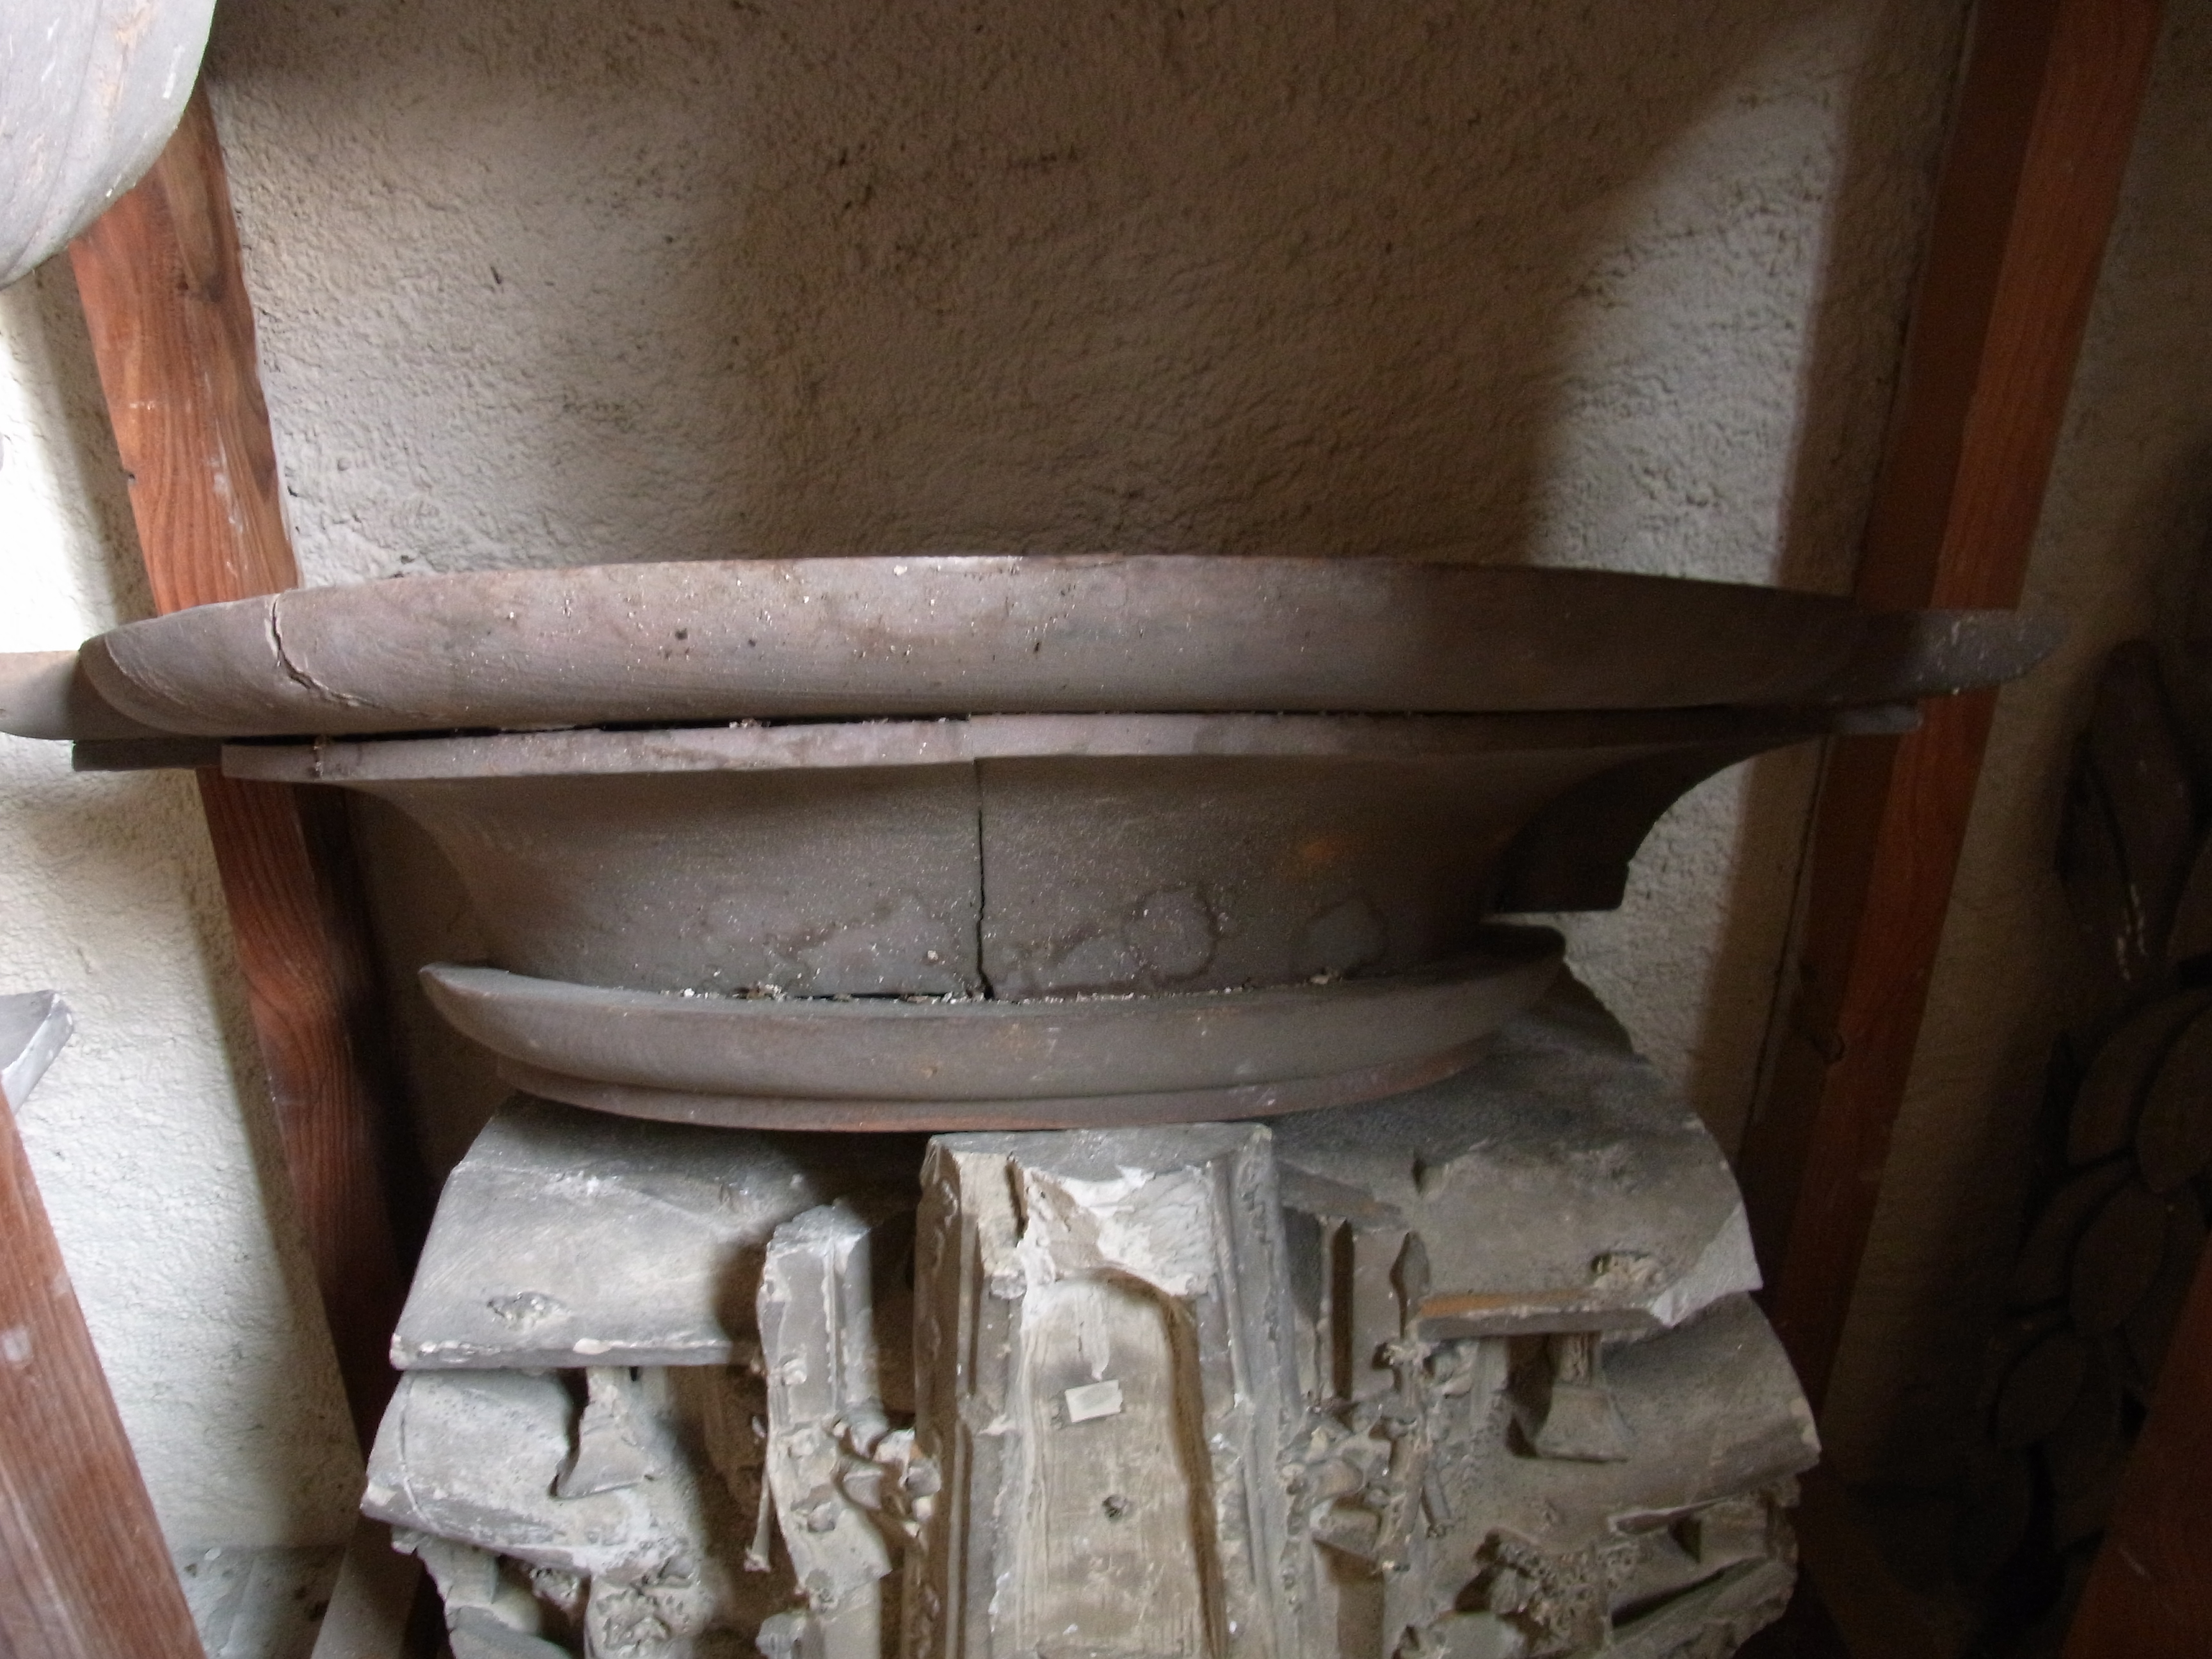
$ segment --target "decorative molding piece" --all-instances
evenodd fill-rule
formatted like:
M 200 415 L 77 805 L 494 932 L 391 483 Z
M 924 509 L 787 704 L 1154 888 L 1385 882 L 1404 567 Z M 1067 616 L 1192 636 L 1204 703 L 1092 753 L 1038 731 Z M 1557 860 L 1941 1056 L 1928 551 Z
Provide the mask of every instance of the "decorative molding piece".
M 628 1124 L 530 1100 L 505 1107 L 448 1182 L 423 1271 L 442 1283 L 410 1308 L 410 1366 L 372 1456 L 369 1512 L 396 1525 L 440 1577 L 457 1657 L 738 1656 L 755 1645 L 776 1659 L 1010 1659 L 1032 1654 L 1270 1659 L 1671 1659 L 1728 1651 L 1778 1613 L 1793 1580 L 1788 1504 L 1816 1449 L 1804 1402 L 1755 1307 L 1746 1229 L 1717 1147 L 1611 1024 L 1565 991 L 1509 1024 L 1468 1072 L 1412 1095 L 1272 1122 L 851 1140 L 843 1193 L 829 1198 L 835 1140 Z M 641 1309 L 630 1289 L 654 1275 L 720 1292 L 710 1312 L 688 1291 Z M 514 1337 L 483 1346 L 483 1292 Z M 689 1362 L 607 1368 L 617 1348 Z M 504 1248 L 509 1275 L 481 1276 Z
M 927 1659 L 1001 1659 L 1055 1649 L 1067 1631 L 1119 1631 L 1117 1651 L 1264 1659 L 1332 1654 L 1334 1643 L 1318 1625 L 1310 1549 L 1291 1550 L 1290 1505 L 1280 1478 L 1303 1417 L 1292 1334 L 1279 1291 L 1288 1282 L 1268 1135 L 1265 1129 L 1200 1126 L 1111 1132 L 943 1137 L 931 1146 L 917 1229 L 916 1444 L 943 1480 L 909 1579 L 911 1653 Z

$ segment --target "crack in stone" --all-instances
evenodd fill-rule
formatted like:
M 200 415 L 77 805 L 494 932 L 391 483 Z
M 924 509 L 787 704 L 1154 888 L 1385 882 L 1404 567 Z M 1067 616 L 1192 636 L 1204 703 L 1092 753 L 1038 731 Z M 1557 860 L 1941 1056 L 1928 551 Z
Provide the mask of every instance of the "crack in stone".
M 284 642 L 280 621 L 280 612 L 284 595 L 270 595 L 265 621 L 267 634 L 278 663 L 285 673 L 298 685 L 317 696 L 354 707 L 371 707 L 368 701 L 321 684 L 307 668 L 295 659 Z
M 977 874 L 975 933 L 975 971 L 985 1000 L 997 1000 L 997 991 L 988 969 L 986 956 L 986 920 L 988 901 L 983 793 L 981 763 L 970 761 L 969 769 L 975 794 L 976 866 Z

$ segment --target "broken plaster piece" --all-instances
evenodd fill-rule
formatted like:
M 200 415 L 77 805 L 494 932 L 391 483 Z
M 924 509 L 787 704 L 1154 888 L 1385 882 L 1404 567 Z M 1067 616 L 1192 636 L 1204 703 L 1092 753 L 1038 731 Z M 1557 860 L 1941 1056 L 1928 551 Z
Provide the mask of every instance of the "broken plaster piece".
M 1121 1383 L 1117 1379 L 1108 1379 L 1097 1382 L 1077 1386 L 1066 1390 L 1062 1397 L 1068 1423 L 1073 1425 L 1119 1415 L 1124 1405 Z
M 680 1549 L 602 1551 L 600 1575 L 568 1574 L 596 1659 L 665 1655 L 645 1638 L 658 1623 L 796 1659 L 1003 1659 L 1006 1652 L 1067 1652 L 1071 1626 L 1087 1659 L 1202 1653 L 1213 1659 L 1674 1658 L 1732 1650 L 1788 1592 L 1791 1477 L 1817 1455 L 1810 1417 L 1773 1335 L 1742 1293 L 1715 1295 L 1732 1211 L 1714 1202 L 1717 1156 L 1616 1036 L 1556 1002 L 1474 1067 L 1468 1089 L 1411 1099 L 1405 1119 L 1322 1138 L 1309 1123 L 939 1137 L 930 1151 L 910 1304 L 900 1266 L 902 1200 L 844 1200 L 787 1218 L 764 1248 L 753 1334 L 731 1315 L 730 1348 L 755 1357 L 742 1368 L 412 1373 L 399 1396 L 415 1514 L 542 1581 L 550 1547 L 578 1562 L 578 1532 L 659 1535 Z M 623 1423 L 675 1425 L 671 1402 L 720 1377 L 673 1441 L 662 1474 L 614 1468 Z M 1503 1333 L 1435 1334 L 1439 1301 L 1481 1294 L 1503 1299 Z M 880 1397 L 908 1367 L 890 1341 L 911 1328 L 919 1348 L 918 1431 Z M 1544 1079 L 1556 1066 L 1594 1103 L 1580 1125 Z M 1566 1154 L 1545 1165 L 1540 1134 L 1516 1129 L 1515 1097 Z M 1572 1277 L 1571 1297 L 1544 1304 L 1532 1265 Z M 381 1442 L 372 1504 L 398 1502 Z M 761 1136 L 763 1168 L 788 1171 L 783 1142 Z M 1307 1161 L 1276 1175 L 1272 1147 L 1289 1144 Z M 644 1235 L 595 1241 L 607 1253 L 650 1248 Z M 738 1565 L 758 1521 L 759 1573 Z M 1443 1201 L 1469 1187 L 1495 1206 Z
M 587 1401 L 579 1421 L 575 1450 L 556 1482 L 555 1496 L 565 1499 L 586 1497 L 634 1486 L 665 1473 L 665 1453 L 642 1405 L 640 1383 L 629 1368 L 594 1367 L 586 1371 Z
M 1358 1194 L 1376 1215 L 1389 1212 L 1425 1242 L 1430 1285 L 1419 1312 L 1419 1334 L 1428 1341 L 1597 1329 L 1644 1334 L 1675 1327 L 1726 1298 L 1754 1291 L 1760 1282 L 1740 1195 L 1718 1145 L 1649 1064 L 1632 1053 L 1620 1029 L 1570 985 L 1502 1030 L 1482 1060 L 1454 1078 L 1388 1100 L 1276 1120 L 1276 1146 L 1291 1203 L 1310 1212 L 1336 1212 L 1308 1195 L 1311 1180 Z M 1457 1217 L 1484 1216 L 1482 1227 L 1463 1225 Z
M 730 1364 L 753 1351 L 753 1266 L 774 1229 L 806 1210 L 852 1191 L 912 1185 L 920 1152 L 913 1142 L 853 1138 L 830 1147 L 802 1137 L 633 1121 L 521 1096 L 503 1105 L 449 1176 L 392 1342 L 392 1363 L 401 1370 Z
M 1531 1448 L 1541 1457 L 1595 1462 L 1622 1462 L 1632 1455 L 1633 1439 L 1603 1376 L 1601 1334 L 1592 1332 L 1557 1334 L 1546 1340 L 1548 1370 L 1540 1401 L 1528 1413 L 1527 1431 Z
M 854 1492 L 880 1497 L 881 1473 L 866 1457 L 889 1435 L 873 1327 L 871 1222 L 854 1206 L 842 1201 L 809 1211 L 779 1227 L 769 1242 L 757 1304 L 768 1386 L 766 1473 L 782 1539 L 807 1600 L 810 1621 L 799 1632 L 797 1650 L 812 1659 L 883 1659 L 885 1633 L 879 1584 L 894 1568 L 888 1540 Z
M 1292 1541 L 1279 1468 L 1302 1415 L 1292 1334 L 1280 1312 L 1287 1269 L 1267 1129 L 1214 1125 L 1103 1131 L 942 1136 L 932 1143 L 917 1231 L 917 1443 L 944 1478 L 909 1582 L 908 1651 L 919 1659 L 984 1659 L 1010 1651 L 1085 1650 L 1100 1656 L 1205 1652 L 1222 1659 L 1323 1659 L 1329 1641 L 1311 1622 L 1313 1551 Z

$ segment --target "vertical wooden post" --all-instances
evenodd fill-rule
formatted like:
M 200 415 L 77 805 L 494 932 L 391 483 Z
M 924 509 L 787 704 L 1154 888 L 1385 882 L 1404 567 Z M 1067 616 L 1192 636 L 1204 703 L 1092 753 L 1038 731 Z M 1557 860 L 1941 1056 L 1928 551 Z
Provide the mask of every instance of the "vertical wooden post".
M 1860 601 L 1881 609 L 2016 605 L 2160 23 L 2159 0 L 1983 0 L 1958 103 L 1856 591 Z M 1874 1212 L 1893 1127 L 1904 1094 L 1993 709 L 1986 692 L 1934 703 L 1921 730 L 1901 738 L 1842 738 L 1831 746 L 1818 805 L 1794 1010 L 1765 1097 L 1746 1136 L 1742 1176 L 1768 1281 L 1767 1308 L 1816 1407 L 1823 1400 Z
M 388 1200 L 404 1116 L 343 812 L 326 792 L 233 781 L 204 769 L 198 781 L 291 1178 L 358 1435 L 368 1444 L 396 1380 L 385 1352 L 404 1290 L 402 1254 Z M 163 611 L 280 591 L 300 579 L 281 513 L 274 448 L 258 379 L 252 319 L 218 139 L 203 88 L 154 170 L 72 245 L 71 255 L 157 608 Z
M 13 1117 L 45 1048 L 50 1053 L 67 1030 L 67 1009 L 50 994 L 0 998 L 0 1656 L 17 1659 L 195 1659 L 203 1650 L 36 1187 Z

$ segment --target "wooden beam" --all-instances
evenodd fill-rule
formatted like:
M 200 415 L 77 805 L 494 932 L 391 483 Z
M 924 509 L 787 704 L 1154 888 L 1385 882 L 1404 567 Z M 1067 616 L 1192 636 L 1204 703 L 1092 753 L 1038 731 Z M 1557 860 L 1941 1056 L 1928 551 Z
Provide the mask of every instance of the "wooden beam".
M 136 1461 L 110 1394 L 15 1127 L 14 1112 L 68 1027 L 68 1011 L 52 994 L 0 997 L 0 1654 L 17 1659 L 195 1659 L 203 1651 Z
M 198 781 L 289 1172 L 359 1437 L 368 1445 L 395 1381 L 385 1351 L 404 1292 L 403 1241 L 390 1205 L 392 1171 L 402 1168 L 404 1115 L 344 817 L 330 791 L 236 781 L 204 769 Z M 281 511 L 274 447 L 258 379 L 252 323 L 219 142 L 203 88 L 154 170 L 72 245 L 71 256 L 157 608 L 161 612 L 278 591 L 300 580 Z
M 2202 1259 L 2144 1426 L 2129 1462 L 2113 1515 L 2069 1634 L 2064 1659 L 2200 1659 L 2212 1652 L 2212 1250 Z
M 1856 597 L 1876 607 L 2011 606 L 2017 602 L 2160 24 L 2159 0 L 1985 0 L 1978 11 L 1856 584 Z M 1832 744 L 1816 811 L 1807 908 L 1790 1012 L 1765 1097 L 1746 1137 L 1741 1171 L 1768 1285 L 1766 1307 L 1816 1407 L 1824 1400 L 1910 1069 L 1993 709 L 1988 693 L 1932 704 L 1922 729 L 1902 738 L 1845 738 Z

